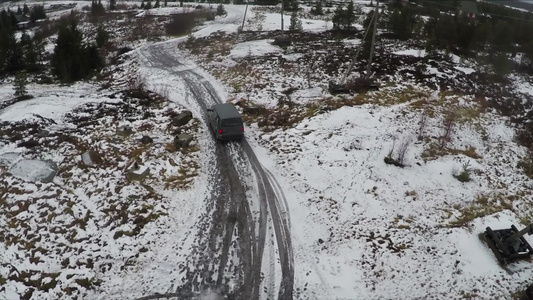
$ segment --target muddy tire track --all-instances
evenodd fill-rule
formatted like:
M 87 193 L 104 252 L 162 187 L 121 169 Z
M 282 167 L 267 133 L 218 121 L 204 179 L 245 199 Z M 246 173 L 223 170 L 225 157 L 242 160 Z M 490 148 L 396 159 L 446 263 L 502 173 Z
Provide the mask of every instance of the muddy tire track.
M 215 167 L 209 176 L 212 193 L 206 197 L 208 211 L 203 214 L 197 225 L 199 234 L 196 239 L 196 249 L 191 255 L 187 269 L 187 280 L 177 291 L 189 290 L 200 291 L 207 289 L 215 290 L 224 295 L 228 295 L 236 299 L 260 299 L 261 271 L 265 242 L 268 212 L 270 212 L 276 237 L 282 273 L 280 288 L 277 299 L 292 299 L 294 278 L 292 247 L 289 219 L 284 196 L 274 177 L 263 168 L 247 141 L 226 143 L 214 142 L 215 161 L 211 162 Z M 186 60 L 178 55 L 176 42 L 149 45 L 138 51 L 144 63 L 159 71 L 164 71 L 176 79 L 176 84 L 184 84 L 190 97 L 184 100 L 191 110 L 195 111 L 197 116 L 201 116 L 207 127 L 206 110 L 210 105 L 223 102 L 215 89 L 202 75 L 195 72 L 195 67 L 185 64 Z M 242 167 L 235 164 L 232 158 L 237 157 L 249 163 L 255 176 L 260 208 L 258 220 L 254 220 L 243 183 L 247 179 L 240 177 L 237 168 Z M 238 266 L 233 266 L 230 256 L 232 246 L 237 248 L 239 259 Z M 237 288 L 230 292 L 228 285 L 230 277 L 237 277 Z M 236 269 L 241 274 L 226 274 L 229 269 Z

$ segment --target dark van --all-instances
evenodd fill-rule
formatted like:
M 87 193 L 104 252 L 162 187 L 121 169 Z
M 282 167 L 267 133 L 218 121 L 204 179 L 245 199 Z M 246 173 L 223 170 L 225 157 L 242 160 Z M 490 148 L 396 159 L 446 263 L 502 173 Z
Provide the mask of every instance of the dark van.
M 242 139 L 244 136 L 244 126 L 241 115 L 233 105 L 228 103 L 222 104 L 217 104 L 210 107 L 207 111 L 210 125 L 214 132 L 217 139 L 221 140 Z

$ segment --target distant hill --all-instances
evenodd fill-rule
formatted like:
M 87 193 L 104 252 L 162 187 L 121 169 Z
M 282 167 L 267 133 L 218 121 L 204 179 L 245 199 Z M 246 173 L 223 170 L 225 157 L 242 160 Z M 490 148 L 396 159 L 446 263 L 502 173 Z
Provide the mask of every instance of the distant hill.
M 533 12 L 533 1 L 529 0 L 486 0 L 489 2 L 497 3 L 505 5 L 514 7 L 528 10 Z

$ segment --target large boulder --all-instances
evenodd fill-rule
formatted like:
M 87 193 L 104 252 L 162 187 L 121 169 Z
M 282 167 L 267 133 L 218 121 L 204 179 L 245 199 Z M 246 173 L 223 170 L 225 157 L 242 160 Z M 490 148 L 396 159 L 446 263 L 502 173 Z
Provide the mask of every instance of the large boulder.
M 192 118 L 192 112 L 187 110 L 185 110 L 176 116 L 172 118 L 172 124 L 175 126 L 182 126 L 188 123 Z
M 193 138 L 193 136 L 189 134 L 180 134 L 176 136 L 174 140 L 174 145 L 175 143 L 176 148 L 187 147 L 192 142 Z
M 145 135 L 141 138 L 140 142 L 144 144 L 146 144 L 153 143 L 153 139 L 149 136 Z
M 53 161 L 49 160 L 35 160 L 25 159 L 19 161 L 12 166 L 9 170 L 10 173 L 16 176 L 32 181 L 39 181 L 45 183 L 52 182 L 58 171 L 58 167 Z
M 0 155 L 0 166 L 7 167 L 8 167 L 19 158 L 20 154 L 16 153 L 5 153 Z

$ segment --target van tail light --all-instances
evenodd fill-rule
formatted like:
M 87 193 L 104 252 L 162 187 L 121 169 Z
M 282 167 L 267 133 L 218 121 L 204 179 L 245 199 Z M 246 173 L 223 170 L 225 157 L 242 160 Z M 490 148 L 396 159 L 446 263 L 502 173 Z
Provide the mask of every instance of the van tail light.
M 244 127 L 243 127 L 241 129 L 244 133 Z
M 221 129 L 218 131 L 221 135 L 223 132 L 223 130 Z

